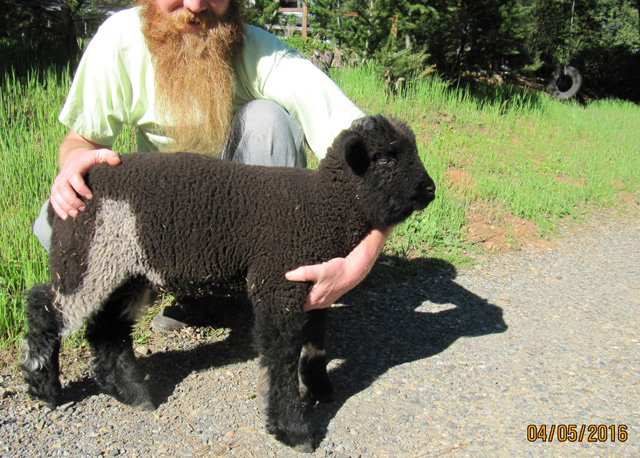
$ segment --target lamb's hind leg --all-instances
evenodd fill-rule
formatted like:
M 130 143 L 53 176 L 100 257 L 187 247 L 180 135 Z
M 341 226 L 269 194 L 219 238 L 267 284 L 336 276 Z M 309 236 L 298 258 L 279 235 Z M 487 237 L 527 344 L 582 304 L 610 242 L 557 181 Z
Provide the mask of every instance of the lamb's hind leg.
M 55 295 L 50 285 L 36 285 L 28 292 L 26 304 L 26 314 L 28 329 L 24 339 L 24 352 L 23 368 L 29 394 L 41 400 L 51 407 L 55 407 L 61 395 L 61 387 L 59 379 L 59 351 L 61 339 L 62 318 L 54 303 Z
M 131 283 L 115 291 L 110 297 L 104 307 L 91 318 L 87 326 L 86 334 L 91 350 L 91 364 L 93 376 L 101 389 L 125 403 L 144 410 L 151 410 L 155 408 L 148 390 L 144 383 L 144 378 L 137 366 L 133 349 L 133 343 L 131 333 L 135 321 L 131 316 L 130 310 L 136 307 L 143 298 L 146 289 L 141 285 Z
M 300 375 L 300 390 L 302 399 L 305 404 L 311 406 L 317 402 L 330 402 L 334 400 L 334 392 L 326 370 L 325 341 L 325 329 L 327 314 L 327 309 L 319 309 L 307 312 L 307 321 L 304 326 L 303 331 L 303 345 L 301 354 L 299 371 Z

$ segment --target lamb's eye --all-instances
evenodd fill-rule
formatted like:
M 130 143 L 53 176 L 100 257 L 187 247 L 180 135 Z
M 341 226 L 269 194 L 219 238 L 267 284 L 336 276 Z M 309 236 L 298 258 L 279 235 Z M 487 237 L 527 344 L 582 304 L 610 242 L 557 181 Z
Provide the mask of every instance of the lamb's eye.
M 394 167 L 396 163 L 396 159 L 385 157 L 381 157 L 383 158 L 378 158 L 376 162 L 377 162 L 378 165 L 386 167 Z

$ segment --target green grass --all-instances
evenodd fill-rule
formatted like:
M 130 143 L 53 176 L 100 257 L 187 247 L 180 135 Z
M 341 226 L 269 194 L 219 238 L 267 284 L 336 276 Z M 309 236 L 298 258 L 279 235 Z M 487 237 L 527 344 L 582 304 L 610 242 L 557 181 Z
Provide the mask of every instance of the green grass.
M 542 236 L 551 236 L 560 218 L 578 217 L 593 209 L 615 206 L 620 192 L 638 196 L 640 181 L 640 106 L 616 101 L 601 101 L 584 106 L 552 100 L 544 95 L 503 87 L 456 88 L 433 76 L 408 85 L 400 95 L 385 94 L 383 83 L 371 75 L 371 69 L 365 66 L 353 70 L 334 72 L 331 76 L 365 112 L 390 114 L 408 122 L 415 130 L 421 155 L 438 188 L 436 201 L 424 212 L 414 215 L 396 229 L 386 252 L 400 257 L 435 256 L 462 262 L 464 250 L 473 249 L 465 240 L 464 230 L 471 212 L 481 213 L 497 224 L 507 215 L 532 221 L 538 226 Z M 47 256 L 31 232 L 31 226 L 49 190 L 57 169 L 57 149 L 67 130 L 56 121 L 70 83 L 70 72 L 49 70 L 43 74 L 33 73 L 25 80 L 4 74 L 0 95 L 0 346 L 13 342 L 23 330 L 22 293 L 35 283 L 47 280 Z M 120 152 L 133 151 L 135 142 L 133 129 L 127 129 L 114 149 Z M 464 185 L 456 187 L 451 183 L 452 171 L 468 178 Z
M 541 237 L 552 234 L 560 218 L 577 217 L 594 208 L 616 205 L 617 196 L 623 191 L 638 196 L 640 180 L 640 107 L 630 103 L 608 100 L 596 102 L 586 106 L 554 100 L 543 94 L 508 87 L 472 89 L 452 87 L 437 77 L 423 79 L 410 86 L 399 96 L 384 94 L 383 84 L 370 76 L 370 69 L 365 67 L 332 75 L 347 94 L 366 111 L 388 113 L 408 122 L 415 130 L 420 151 L 428 170 L 438 185 L 437 199 L 426 212 L 415 215 L 397 229 L 390 245 L 392 252 L 402 254 L 410 251 L 415 255 L 424 255 L 436 250 L 454 254 L 464 245 L 461 236 L 471 209 L 475 207 L 498 221 L 504 215 L 531 220 L 539 227 Z M 472 184 L 453 193 L 448 175 L 453 171 L 462 172 Z

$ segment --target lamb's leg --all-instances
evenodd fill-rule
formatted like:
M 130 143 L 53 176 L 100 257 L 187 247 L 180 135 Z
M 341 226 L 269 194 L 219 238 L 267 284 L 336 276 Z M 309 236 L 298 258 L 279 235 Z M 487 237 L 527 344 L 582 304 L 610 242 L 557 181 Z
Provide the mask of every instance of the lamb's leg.
M 262 356 L 260 363 L 261 368 L 261 379 L 259 383 L 259 394 L 263 399 L 266 416 L 266 427 L 268 432 L 273 435 L 280 441 L 300 452 L 313 452 L 316 446 L 311 427 L 304 417 L 304 413 L 299 395 L 298 369 L 300 353 L 302 348 L 302 321 L 297 332 L 290 322 L 285 326 L 275 320 L 283 320 L 282 316 L 274 317 L 270 310 L 267 313 L 256 313 L 255 322 L 255 330 L 258 349 Z
M 301 396 L 305 404 L 313 405 L 316 402 L 330 402 L 334 400 L 334 392 L 326 370 L 325 341 L 325 329 L 327 314 L 327 309 L 317 309 L 307 313 L 307 321 L 303 329 L 303 344 L 299 370 L 301 383 L 300 388 Z
M 35 285 L 28 293 L 26 305 L 26 314 L 28 329 L 24 339 L 24 355 L 23 366 L 29 394 L 41 400 L 52 408 L 56 406 L 61 394 L 61 385 L 59 379 L 59 352 L 61 337 L 62 318 L 54 303 L 55 295 L 50 285 Z
M 144 383 L 144 378 L 137 367 L 134 354 L 131 334 L 134 322 L 129 312 L 136 304 L 145 290 L 141 286 L 129 284 L 113 293 L 102 309 L 94 315 L 87 325 L 86 336 L 91 349 L 91 360 L 92 374 L 101 389 L 128 404 L 144 410 L 151 410 L 155 408 L 148 390 Z

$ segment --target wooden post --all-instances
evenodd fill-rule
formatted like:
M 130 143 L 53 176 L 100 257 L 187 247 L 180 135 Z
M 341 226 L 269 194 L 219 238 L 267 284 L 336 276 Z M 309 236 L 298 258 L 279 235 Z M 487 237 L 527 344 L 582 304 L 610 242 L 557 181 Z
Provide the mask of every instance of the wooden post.
M 302 2 L 302 38 L 305 39 L 308 37 L 307 30 L 307 22 L 308 8 L 306 2 Z
M 302 3 L 302 8 L 279 8 L 278 11 L 281 12 L 293 12 L 295 13 L 300 12 L 302 16 L 302 37 L 307 39 L 308 35 L 308 8 L 306 3 Z

